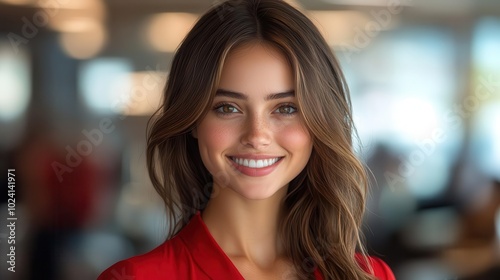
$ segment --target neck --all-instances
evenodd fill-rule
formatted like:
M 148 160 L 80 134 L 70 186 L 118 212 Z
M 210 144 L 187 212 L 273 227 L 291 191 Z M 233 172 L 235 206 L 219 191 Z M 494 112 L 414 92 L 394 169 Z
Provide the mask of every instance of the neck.
M 217 196 L 212 197 L 207 206 L 203 212 L 202 217 L 210 232 L 223 251 L 231 258 L 244 258 L 262 267 L 272 266 L 275 261 L 282 257 L 283 253 L 282 249 L 278 241 L 278 226 L 281 215 L 282 203 L 287 191 L 285 186 L 270 198 L 259 200 L 250 200 L 241 196 L 229 188 L 222 188 L 217 190 Z

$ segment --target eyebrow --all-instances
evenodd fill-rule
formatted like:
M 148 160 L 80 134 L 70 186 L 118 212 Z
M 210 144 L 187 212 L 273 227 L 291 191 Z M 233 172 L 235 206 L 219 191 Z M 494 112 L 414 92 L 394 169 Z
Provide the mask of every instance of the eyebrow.
M 238 99 L 244 100 L 248 100 L 248 96 L 242 93 L 227 90 L 223 89 L 218 89 L 216 92 L 216 96 L 221 96 Z M 290 90 L 290 91 L 275 93 L 270 94 L 265 97 L 265 101 L 266 101 L 285 98 L 289 97 L 293 97 L 295 96 L 295 92 L 294 90 Z

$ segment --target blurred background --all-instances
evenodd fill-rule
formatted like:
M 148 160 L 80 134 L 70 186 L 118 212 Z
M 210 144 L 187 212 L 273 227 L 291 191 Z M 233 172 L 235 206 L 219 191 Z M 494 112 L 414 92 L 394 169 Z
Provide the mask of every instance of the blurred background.
M 16 244 L 15 273 L 10 272 L 7 220 L 9 192 L 5 187 L 0 195 L 0 279 L 95 279 L 100 272 L 118 260 L 149 251 L 165 239 L 166 222 L 162 204 L 151 186 L 145 166 L 145 129 L 148 118 L 157 107 L 174 50 L 201 13 L 221 1 L 213 0 L 0 0 L 0 176 L 2 185 L 7 186 L 7 169 L 15 168 L 16 183 L 15 192 Z M 350 86 L 360 141 L 359 155 L 373 171 L 373 177 L 364 230 L 370 253 L 384 259 L 393 269 L 398 279 L 500 279 L 500 0 L 297 0 L 289 2 L 303 10 L 318 24 L 341 63 Z

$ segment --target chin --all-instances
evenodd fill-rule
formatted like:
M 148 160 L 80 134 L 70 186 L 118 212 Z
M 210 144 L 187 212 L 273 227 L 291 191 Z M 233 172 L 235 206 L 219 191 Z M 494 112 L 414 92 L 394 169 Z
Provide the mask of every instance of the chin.
M 282 189 L 286 189 L 286 187 L 279 187 L 281 188 L 275 187 L 264 187 L 262 185 L 258 186 L 242 186 L 236 190 L 235 191 L 241 196 L 249 200 L 263 200 L 268 199 L 278 194 L 278 193 L 282 193 Z

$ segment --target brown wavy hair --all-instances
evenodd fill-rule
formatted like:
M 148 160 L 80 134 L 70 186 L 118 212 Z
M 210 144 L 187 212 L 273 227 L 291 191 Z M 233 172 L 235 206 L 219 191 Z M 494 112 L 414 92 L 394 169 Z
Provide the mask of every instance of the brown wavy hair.
M 200 18 L 181 44 L 174 56 L 161 107 L 152 117 L 148 126 L 147 159 L 149 174 L 154 187 L 164 201 L 170 222 L 169 237 L 181 230 L 196 212 L 204 209 L 212 193 L 213 176 L 223 176 L 223 174 L 210 174 L 202 163 L 196 139 L 190 133 L 209 110 L 219 82 L 224 61 L 230 51 L 246 43 L 261 42 L 272 45 L 283 53 L 291 65 L 295 80 L 295 90 L 301 114 L 313 140 L 313 150 L 308 163 L 303 171 L 289 183 L 288 192 L 284 200 L 284 218 L 280 225 L 280 235 L 284 243 L 287 256 L 292 260 L 301 279 L 312 279 L 314 269 L 318 268 L 326 279 L 375 279 L 361 268 L 355 257 L 356 248 L 365 256 L 360 236 L 360 228 L 364 211 L 367 188 L 366 170 L 354 154 L 352 138 L 355 132 L 353 124 L 348 88 L 336 58 L 316 27 L 305 15 L 285 2 L 277 0 L 229 0 L 216 5 Z

